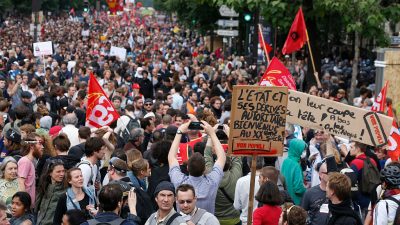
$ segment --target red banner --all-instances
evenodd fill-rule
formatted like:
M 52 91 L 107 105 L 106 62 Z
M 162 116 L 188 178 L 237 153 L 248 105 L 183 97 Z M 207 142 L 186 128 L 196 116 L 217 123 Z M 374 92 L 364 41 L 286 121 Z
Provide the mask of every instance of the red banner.
M 291 90 L 296 90 L 296 85 L 290 72 L 279 60 L 278 58 L 274 57 L 273 57 L 259 84 L 261 86 L 286 86 Z
M 388 83 L 387 80 L 384 86 L 381 90 L 381 91 L 378 96 L 376 96 L 373 104 L 371 109 L 372 111 L 385 113 L 386 101 L 386 95 Z
M 388 142 L 388 147 L 387 151 L 388 155 L 392 160 L 393 161 L 399 161 L 400 153 L 400 131 L 399 131 L 397 123 L 395 119 L 393 119 L 392 126 Z M 388 116 L 394 117 L 393 111 L 391 106 L 389 106 L 388 109 Z
M 302 8 L 300 8 L 294 20 L 282 50 L 283 55 L 284 54 L 289 54 L 302 48 L 304 44 L 308 41 L 306 26 L 302 10 Z
M 111 123 L 119 118 L 119 114 L 115 109 L 110 100 L 109 100 L 93 74 L 90 74 L 88 98 L 86 117 L 86 121 L 88 126 L 97 127 L 97 128 L 109 125 Z

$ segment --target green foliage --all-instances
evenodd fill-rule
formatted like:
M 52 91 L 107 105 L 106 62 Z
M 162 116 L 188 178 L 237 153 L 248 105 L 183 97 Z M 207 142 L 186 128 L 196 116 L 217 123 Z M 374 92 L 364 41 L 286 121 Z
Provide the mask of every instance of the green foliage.
M 172 13 L 176 13 L 178 18 L 182 23 L 188 27 L 193 28 L 198 30 L 203 34 L 216 28 L 216 24 L 215 26 L 216 21 L 220 18 L 218 10 L 219 8 L 216 4 L 211 1 L 205 0 L 193 0 L 189 1 L 185 0 L 155 0 L 154 3 L 156 9 L 161 9 L 167 12 Z

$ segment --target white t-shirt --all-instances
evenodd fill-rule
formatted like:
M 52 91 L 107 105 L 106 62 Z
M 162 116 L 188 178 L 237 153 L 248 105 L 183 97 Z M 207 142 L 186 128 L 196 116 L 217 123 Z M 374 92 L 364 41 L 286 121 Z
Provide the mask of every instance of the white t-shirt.
M 395 202 L 391 200 L 387 199 L 383 200 L 380 200 L 376 205 L 374 209 L 373 222 L 374 225 L 380 225 L 385 224 L 392 225 L 394 221 L 397 209 L 399 205 Z M 400 201 L 400 194 L 392 196 L 396 199 Z
M 92 165 L 89 161 L 84 158 L 81 160 L 84 161 L 89 162 L 90 165 L 86 164 L 87 163 L 83 163 L 78 167 L 81 169 L 84 181 L 83 182 L 83 186 L 85 187 L 94 186 L 97 177 L 98 171 L 98 166 L 96 165 Z M 91 177 L 92 175 L 92 178 L 91 182 L 89 182 Z

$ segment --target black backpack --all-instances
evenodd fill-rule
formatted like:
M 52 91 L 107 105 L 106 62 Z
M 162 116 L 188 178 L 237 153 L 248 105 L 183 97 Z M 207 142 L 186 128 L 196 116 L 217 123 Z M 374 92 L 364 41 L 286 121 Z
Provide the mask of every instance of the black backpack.
M 94 219 L 89 220 L 87 221 L 89 225 L 118 225 L 122 224 L 125 220 L 126 219 L 118 218 L 114 220 L 109 222 L 99 222 L 98 220 Z
M 379 170 L 378 169 L 374 164 L 372 164 L 371 160 L 368 156 L 364 161 L 364 165 L 362 169 L 362 175 L 361 184 L 359 184 L 360 192 L 366 194 L 370 194 L 373 189 L 376 188 L 377 185 L 381 183 Z
M 138 120 L 133 118 L 128 115 L 125 115 L 130 118 L 129 122 L 126 125 L 126 129 L 121 130 L 119 134 L 125 141 L 131 140 L 131 133 L 132 129 L 136 128 L 140 128 L 140 124 L 139 124 Z

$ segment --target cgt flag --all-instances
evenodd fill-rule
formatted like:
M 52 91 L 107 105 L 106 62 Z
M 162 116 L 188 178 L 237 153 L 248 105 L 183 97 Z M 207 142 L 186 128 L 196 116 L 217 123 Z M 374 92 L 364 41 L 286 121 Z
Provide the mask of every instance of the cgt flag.
M 119 115 L 99 84 L 93 74 L 90 74 L 89 86 L 88 97 L 86 117 L 86 122 L 88 126 L 97 127 L 97 128 L 109 125 L 111 123 L 119 118 Z
M 284 54 L 289 54 L 302 48 L 304 44 L 308 41 L 308 36 L 305 22 L 302 10 L 302 8 L 300 8 L 294 20 L 282 50 L 283 55 Z
M 286 86 L 291 90 L 296 90 L 296 85 L 288 69 L 280 62 L 278 58 L 274 57 L 273 57 L 259 84 L 261 86 Z
M 400 153 L 400 131 L 399 131 L 397 123 L 395 119 L 393 119 L 392 126 L 388 142 L 388 147 L 387 152 L 392 161 L 399 161 Z M 388 106 L 388 116 L 393 117 L 393 111 L 391 106 L 392 105 Z
M 386 100 L 386 96 L 388 84 L 388 82 L 386 81 L 384 86 L 381 90 L 381 91 L 377 97 L 376 97 L 374 102 L 371 108 L 371 111 L 380 112 L 386 113 L 385 112 Z

